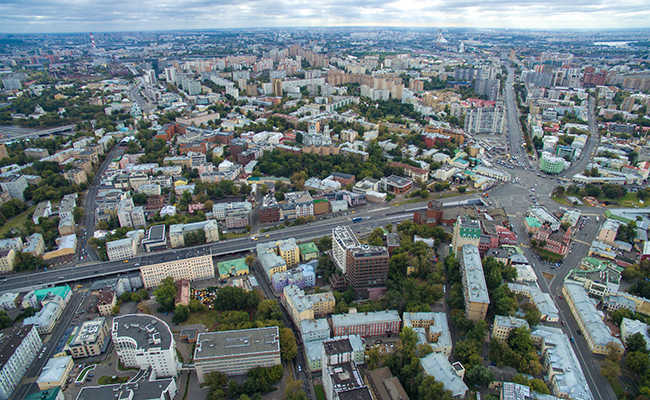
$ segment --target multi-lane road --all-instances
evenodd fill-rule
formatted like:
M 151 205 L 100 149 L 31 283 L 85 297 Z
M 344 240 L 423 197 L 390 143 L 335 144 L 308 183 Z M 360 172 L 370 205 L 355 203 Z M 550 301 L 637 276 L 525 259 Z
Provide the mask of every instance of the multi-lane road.
M 558 184 L 557 178 L 569 179 L 575 174 L 583 170 L 591 158 L 598 141 L 597 123 L 594 112 L 594 99 L 589 97 L 589 125 L 590 135 L 579 159 L 574 161 L 570 168 L 557 177 L 550 177 L 531 168 L 531 164 L 523 146 L 523 136 L 519 125 L 518 114 L 513 86 L 514 80 L 514 71 L 509 68 L 505 91 L 508 120 L 508 126 L 505 139 L 513 156 L 517 156 L 518 161 L 523 162 L 528 169 L 511 169 L 513 180 L 518 177 L 518 183 L 502 185 L 491 192 L 490 201 L 505 209 L 515 232 L 520 242 L 525 244 L 524 249 L 525 254 L 530 261 L 537 276 L 540 289 L 553 297 L 561 319 L 566 325 L 554 324 L 569 336 L 575 338 L 574 348 L 583 370 L 594 399 L 599 400 L 611 399 L 616 397 L 610 385 L 600 374 L 600 364 L 601 356 L 594 356 L 583 337 L 577 334 L 578 326 L 565 299 L 560 298 L 560 292 L 566 275 L 573 269 L 578 267 L 582 258 L 587 254 L 590 245 L 597 234 L 599 226 L 595 219 L 603 213 L 602 208 L 582 209 L 583 215 L 589 217 L 584 228 L 575 232 L 572 251 L 565 258 L 563 264 L 559 267 L 544 263 L 535 258 L 523 225 L 523 218 L 526 210 L 535 201 L 551 210 L 557 210 L 560 206 L 551 199 L 551 193 Z M 544 273 L 555 275 L 551 281 L 547 282 Z
M 43 286 L 77 282 L 89 279 L 97 279 L 140 270 L 138 266 L 209 254 L 226 258 L 254 250 L 258 242 L 294 237 L 299 241 L 307 241 L 331 234 L 332 228 L 338 225 L 349 225 L 358 233 L 368 233 L 377 227 L 412 219 L 413 210 L 426 208 L 426 202 L 400 206 L 368 205 L 345 214 L 340 214 L 305 225 L 288 227 L 253 236 L 258 238 L 245 237 L 193 247 L 145 254 L 126 261 L 100 262 L 93 258 L 82 260 L 81 264 L 41 272 L 8 275 L 2 283 L 1 291 L 21 291 Z M 522 224 L 524 214 L 534 201 L 554 211 L 560 206 L 549 198 L 557 183 L 556 178 L 540 176 L 532 167 L 524 148 L 513 86 L 514 72 L 510 68 L 505 92 L 508 120 L 506 138 L 510 153 L 526 165 L 527 169 L 520 168 L 509 171 L 518 183 L 505 183 L 489 191 L 490 195 L 488 199 L 490 205 L 504 208 L 513 225 L 520 242 L 528 244 L 528 240 Z M 562 319 L 566 322 L 566 326 L 556 325 L 576 339 L 575 349 L 595 399 L 602 400 L 616 397 L 606 380 L 600 378 L 598 358 L 592 354 L 581 336 L 576 336 L 577 326 L 566 303 L 558 297 L 564 278 L 570 269 L 577 267 L 597 231 L 595 216 L 602 213 L 602 209 L 590 209 L 592 215 L 586 228 L 577 234 L 574 247 L 561 267 L 551 270 L 549 265 L 541 263 L 533 257 L 531 249 L 524 245 L 525 253 L 531 261 L 539 279 L 540 288 L 553 296 Z M 99 185 L 99 179 L 108 162 L 101 167 L 84 200 L 85 215 L 82 223 L 89 235 L 94 225 L 93 206 Z M 590 99 L 590 129 L 592 136 L 585 147 L 582 156 L 564 176 L 583 170 L 596 145 L 597 129 L 593 112 L 593 103 Z M 449 202 L 478 198 L 476 193 L 445 200 Z M 548 283 L 543 276 L 543 272 L 553 273 L 556 277 Z M 363 221 L 352 223 L 353 217 L 362 217 Z M 111 159 L 118 149 L 113 149 L 107 158 Z M 59 326 L 67 326 L 66 317 Z
M 301 241 L 307 241 L 324 236 L 331 235 L 332 228 L 339 225 L 353 225 L 355 231 L 366 233 L 377 227 L 412 219 L 413 210 L 427 207 L 425 202 L 418 205 L 406 205 L 395 207 L 386 206 L 377 208 L 366 206 L 359 210 L 355 210 L 355 214 L 340 215 L 303 225 L 286 227 L 255 236 L 245 237 L 188 248 L 174 249 L 144 254 L 135 258 L 124 261 L 95 262 L 95 261 L 83 262 L 75 266 L 52 269 L 36 273 L 28 273 L 7 275 L 3 282 L 1 291 L 20 291 L 32 288 L 65 283 L 72 283 L 87 279 L 94 279 L 140 270 L 136 264 L 146 265 L 209 254 L 216 256 L 228 256 L 253 250 L 259 242 L 284 239 L 294 237 Z M 360 222 L 352 223 L 352 218 L 362 215 L 364 219 Z

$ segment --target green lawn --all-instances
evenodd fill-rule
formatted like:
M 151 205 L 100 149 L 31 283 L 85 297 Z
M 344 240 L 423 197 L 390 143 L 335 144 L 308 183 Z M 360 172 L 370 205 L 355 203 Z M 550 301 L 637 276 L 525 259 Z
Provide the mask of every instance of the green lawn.
M 248 233 L 227 233 L 225 234 L 221 233 L 221 240 L 225 240 L 237 238 L 242 237 L 244 237 L 248 235 Z
M 315 385 L 314 388 L 317 400 L 326 400 L 326 398 L 323 387 L 322 385 Z
M 80 374 L 78 376 L 76 380 L 78 382 L 83 382 L 87 374 L 88 373 L 93 369 L 95 368 L 95 365 L 90 365 L 82 370 Z
M 211 329 L 216 323 L 217 317 L 219 314 L 219 312 L 215 310 L 209 310 L 201 312 L 191 312 L 188 320 L 180 324 L 182 325 L 196 325 L 200 324 L 204 325 L 207 329 Z
M 27 220 L 29 214 L 33 212 L 37 206 L 34 205 L 21 214 L 8 221 L 7 223 L 0 228 L 0 235 L 3 235 L 8 232 L 13 228 L 22 228 L 24 224 Z
M 552 199 L 558 203 L 563 205 L 571 207 L 576 207 L 568 201 L 565 197 L 561 196 L 552 196 Z M 573 195 L 571 196 L 578 197 L 580 196 Z
M 610 199 L 603 196 L 596 198 L 601 203 L 605 202 L 605 201 L 613 203 L 618 206 L 631 208 L 632 207 L 640 207 L 642 208 L 650 206 L 650 202 L 645 202 L 645 204 L 640 204 L 637 198 L 635 193 L 630 192 L 626 194 L 626 195 L 619 199 Z M 552 199 L 558 203 L 572 207 L 575 207 L 566 198 L 566 196 L 570 196 L 578 198 L 584 201 L 580 195 L 574 194 L 565 194 L 565 196 L 558 196 L 553 196 Z M 588 205 L 585 201 L 585 205 L 588 206 Z
M 537 252 L 541 257 L 551 261 L 552 262 L 556 262 L 562 259 L 563 258 L 562 256 L 543 249 L 535 249 Z
M 120 377 L 115 377 L 115 379 L 114 379 L 110 376 L 103 376 L 98 379 L 98 383 L 99 385 L 103 385 L 120 384 L 128 382 L 129 378 L 128 376 Z

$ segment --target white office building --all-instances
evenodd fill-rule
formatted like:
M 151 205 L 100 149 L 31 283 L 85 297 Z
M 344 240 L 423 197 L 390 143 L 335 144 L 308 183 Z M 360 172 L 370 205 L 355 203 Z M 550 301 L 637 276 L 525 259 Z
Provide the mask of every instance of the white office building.
M 125 367 L 136 367 L 142 369 L 152 368 L 153 378 L 172 377 L 178 375 L 180 364 L 176 352 L 174 339 L 168 325 L 159 318 L 144 314 L 127 314 L 113 319 L 112 334 L 112 339 L 119 357 Z
M 33 325 L 26 325 L 21 327 L 14 327 L 0 332 L 0 400 L 5 400 L 9 398 L 17 385 L 23 377 L 43 346 L 43 342 Z

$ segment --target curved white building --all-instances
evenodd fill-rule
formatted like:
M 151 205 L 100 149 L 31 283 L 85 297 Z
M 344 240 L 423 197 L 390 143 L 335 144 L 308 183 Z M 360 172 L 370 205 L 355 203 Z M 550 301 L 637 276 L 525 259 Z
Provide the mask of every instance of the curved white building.
M 153 316 L 145 314 L 127 314 L 113 319 L 112 338 L 119 357 L 125 367 L 136 367 L 142 369 L 152 368 L 153 379 L 176 376 L 179 370 L 179 363 L 175 348 L 175 343 L 169 326 L 162 320 Z

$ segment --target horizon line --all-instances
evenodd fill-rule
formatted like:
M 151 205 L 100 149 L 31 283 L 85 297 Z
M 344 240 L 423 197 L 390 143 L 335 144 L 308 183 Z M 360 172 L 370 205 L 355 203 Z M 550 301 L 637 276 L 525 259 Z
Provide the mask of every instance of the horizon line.
M 544 31 L 547 32 L 600 32 L 623 31 L 649 31 L 650 27 L 632 27 L 610 28 L 516 28 L 502 27 L 498 28 L 490 27 L 458 27 L 394 26 L 371 25 L 367 26 L 363 25 L 338 25 L 334 26 L 323 25 L 319 26 L 295 26 L 273 27 L 248 27 L 206 28 L 192 29 L 186 28 L 161 30 L 157 29 L 129 30 L 117 30 L 113 31 L 99 30 L 85 30 L 61 32 L 48 31 L 24 33 L 14 32 L 6 32 L 0 31 L 0 35 L 30 36 L 31 35 L 62 35 L 85 34 L 91 33 L 96 34 L 136 33 L 175 32 L 212 32 L 234 30 L 285 30 L 332 29 L 358 29 L 362 30 L 375 29 L 398 30 L 435 30 L 440 29 L 449 31 L 456 30 L 474 30 L 479 31 L 484 30 L 526 32 Z

